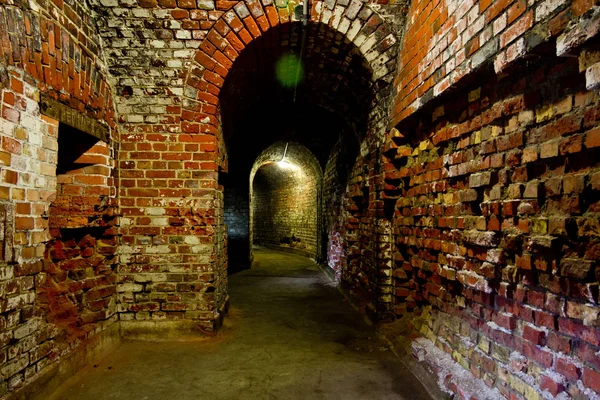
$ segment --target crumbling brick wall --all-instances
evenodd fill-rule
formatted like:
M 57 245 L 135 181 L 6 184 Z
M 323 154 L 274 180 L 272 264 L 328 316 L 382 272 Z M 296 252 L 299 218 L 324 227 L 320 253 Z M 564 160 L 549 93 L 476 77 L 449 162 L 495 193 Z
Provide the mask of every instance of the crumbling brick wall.
M 64 355 L 68 354 L 91 331 L 99 332 L 108 325 L 95 324 L 100 320 L 109 319 L 110 315 L 101 318 L 84 315 L 83 308 L 95 312 L 104 307 L 94 302 L 113 298 L 111 291 L 100 294 L 100 287 L 110 287 L 111 282 L 95 282 L 101 275 L 85 280 L 87 286 L 75 290 L 82 308 L 72 303 L 62 311 L 71 310 L 74 314 L 68 316 L 56 307 L 48 314 L 48 285 L 62 273 L 62 285 L 82 283 L 81 272 L 88 260 L 96 259 L 105 249 L 98 241 L 94 248 L 92 238 L 79 245 L 66 245 L 70 252 L 59 255 L 61 267 L 50 267 L 53 261 L 49 255 L 57 245 L 55 230 L 50 228 L 51 203 L 62 195 L 57 195 L 58 121 L 45 115 L 40 96 L 52 98 L 109 129 L 115 127 L 111 95 L 102 60 L 99 56 L 99 38 L 89 10 L 80 2 L 53 2 L 1 1 L 0 6 L 0 132 L 2 147 L 0 154 L 2 166 L 0 189 L 3 209 L 2 296 L 1 331 L 3 352 L 0 361 L 0 395 L 16 389 L 45 371 Z M 95 190 L 96 182 L 80 182 L 81 190 Z M 88 213 L 82 209 L 76 216 L 82 219 L 79 227 L 86 226 Z M 67 320 L 74 321 L 77 334 L 65 325 Z M 97 175 L 81 172 L 78 177 L 83 179 Z M 107 169 L 101 173 L 108 179 L 113 173 Z M 113 165 L 107 155 L 104 169 Z M 96 217 L 103 212 L 97 209 L 92 216 Z M 65 268 L 79 262 L 79 268 Z M 88 196 L 96 198 L 98 193 L 89 192 Z M 114 188 L 106 197 L 115 196 Z M 76 260 L 75 252 L 83 254 Z M 114 246 L 111 238 L 107 247 Z M 113 184 L 105 181 L 107 188 Z M 82 293 L 89 290 L 87 297 Z
M 117 320 L 116 293 L 116 272 L 117 260 L 115 254 L 118 245 L 116 223 L 115 180 L 113 176 L 114 161 L 110 145 L 92 136 L 61 124 L 56 127 L 59 136 L 56 194 L 48 209 L 49 232 L 52 239 L 47 245 L 44 270 L 48 279 L 40 288 L 40 306 L 50 321 L 68 331 L 67 341 L 84 340 L 89 332 L 98 329 L 98 324 L 109 325 Z M 69 141 L 79 144 L 74 146 L 69 145 Z M 69 154 L 61 152 L 63 146 Z
M 413 2 L 403 51 L 394 121 L 398 130 L 391 131 L 384 149 L 384 189 L 381 197 L 392 214 L 394 253 L 393 286 L 394 312 L 398 317 L 409 313 L 413 325 L 458 364 L 495 391 L 495 396 L 541 398 L 543 390 L 553 395 L 592 397 L 600 394 L 598 352 L 598 212 L 598 101 L 595 51 L 586 48 L 586 41 L 598 33 L 598 9 L 588 2 L 443 2 L 436 8 L 431 1 Z M 473 397 L 459 373 L 440 377 L 447 389 Z M 555 57 L 570 53 L 576 57 Z
M 323 181 L 323 208 L 328 211 L 322 216 L 327 236 L 326 263 L 333 271 L 337 281 L 341 281 L 341 275 L 345 264 L 344 239 L 345 226 L 344 225 L 346 217 L 343 203 L 346 186 L 348 178 L 348 171 L 349 167 L 345 161 L 346 155 L 348 159 L 352 158 L 351 151 L 346 148 L 348 141 L 339 140 L 332 149 L 325 167 Z
M 392 126 L 396 124 L 459 82 L 465 77 L 492 63 L 496 73 L 505 72 L 513 62 L 533 53 L 537 47 L 557 38 L 567 30 L 568 34 L 559 40 L 558 54 L 565 54 L 569 47 L 577 46 L 597 33 L 597 29 L 589 19 L 596 11 L 591 9 L 594 3 L 586 0 L 567 1 L 551 0 L 528 2 L 523 1 L 455 0 L 432 1 L 428 0 L 418 0 L 411 3 L 406 24 L 403 44 L 399 57 L 398 73 L 394 81 L 397 91 L 392 114 Z
M 384 203 L 379 197 L 382 187 L 380 158 L 382 142 L 379 136 L 374 131 L 362 141 L 360 152 L 354 160 L 348 173 L 348 179 L 343 199 L 344 219 L 343 253 L 345 257 L 341 275 L 342 282 L 364 311 L 371 319 L 378 321 L 388 319 L 392 300 L 390 286 L 388 281 L 391 275 L 391 250 L 389 238 L 389 223 L 385 217 Z
M 594 389 L 597 360 L 589 356 L 598 351 L 598 278 L 596 274 L 598 255 L 598 145 L 594 129 L 598 104 L 598 94 L 585 91 L 585 78 L 579 73 L 577 59 L 566 59 L 526 71 L 512 79 L 490 80 L 485 84 L 441 106 L 423 119 L 431 121 L 401 139 L 395 139 L 401 146 L 388 149 L 391 163 L 401 167 L 384 175 L 387 183 L 403 193 L 397 202 L 393 220 L 397 258 L 394 276 L 395 311 L 399 316 L 421 305 L 433 305 L 431 320 L 420 329 L 452 355 L 455 360 L 507 396 L 521 392 L 523 388 L 512 381 L 522 373 L 530 374 L 532 386 L 556 394 L 563 391 L 577 392 L 576 383 L 579 378 Z M 510 364 L 517 354 L 527 357 L 530 365 Z M 453 325 L 451 317 L 458 317 L 462 323 Z

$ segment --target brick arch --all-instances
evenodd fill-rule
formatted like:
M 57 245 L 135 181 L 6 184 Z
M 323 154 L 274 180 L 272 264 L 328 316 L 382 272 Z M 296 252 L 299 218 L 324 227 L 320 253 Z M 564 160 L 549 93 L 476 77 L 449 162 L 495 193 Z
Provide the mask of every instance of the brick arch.
M 220 103 L 219 95 L 226 79 L 240 53 L 250 45 L 254 40 L 273 28 L 293 21 L 293 16 L 289 15 L 287 9 L 278 9 L 269 1 L 248 0 L 238 2 L 225 12 L 208 33 L 202 42 L 191 63 L 184 88 L 181 125 L 183 133 L 213 135 L 217 137 L 213 160 L 220 166 L 226 168 L 226 157 L 221 131 Z M 367 4 L 359 0 L 354 0 L 346 4 L 342 3 L 316 1 L 312 4 L 309 24 L 323 24 L 334 30 L 356 47 L 372 71 L 371 82 L 378 85 L 378 90 L 391 84 L 395 70 L 397 47 L 397 40 L 392 27 Z M 384 119 L 381 112 L 374 113 L 379 122 Z M 383 114 L 387 113 L 387 104 L 385 109 Z
M 287 172 L 276 164 L 283 159 L 285 153 L 285 160 L 294 165 L 303 172 L 300 181 L 305 185 L 308 181 L 307 195 L 314 196 L 313 206 L 301 208 L 300 213 L 304 214 L 309 209 L 314 209 L 316 213 L 312 215 L 314 223 L 312 230 L 314 242 L 314 249 L 304 254 L 317 259 L 323 255 L 320 254 L 321 236 L 323 227 L 319 224 L 322 214 L 322 205 L 318 200 L 322 195 L 323 171 L 318 160 L 310 150 L 300 143 L 292 142 L 278 141 L 262 151 L 255 160 L 249 173 L 250 205 L 249 213 L 250 217 L 249 235 L 250 239 L 250 259 L 254 259 L 252 246 L 256 237 L 254 208 L 253 204 L 256 198 L 254 187 L 255 179 L 260 170 L 280 181 L 285 181 Z M 289 179 L 298 182 L 298 178 L 292 174 Z

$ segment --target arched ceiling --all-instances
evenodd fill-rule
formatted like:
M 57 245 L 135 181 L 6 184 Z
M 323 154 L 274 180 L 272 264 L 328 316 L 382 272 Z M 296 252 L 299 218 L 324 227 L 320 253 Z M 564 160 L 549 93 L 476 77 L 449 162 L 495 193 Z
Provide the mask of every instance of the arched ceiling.
M 220 92 L 221 118 L 230 160 L 230 172 L 234 173 L 239 164 L 247 165 L 263 149 L 277 140 L 295 141 L 307 146 L 324 166 L 334 143 L 343 135 L 349 140 L 357 141 L 360 135 L 366 132 L 369 114 L 375 99 L 371 68 L 354 44 L 346 40 L 342 34 L 323 24 L 309 24 L 305 27 L 300 23 L 278 25 L 253 41 L 235 61 Z M 280 65 L 291 57 L 295 57 L 301 65 L 300 70 L 293 62 L 283 69 L 283 78 Z M 281 78 L 290 80 L 293 85 L 287 86 L 281 82 Z
M 252 122 L 252 116 L 266 117 L 273 112 L 280 112 L 292 114 L 294 109 L 308 105 L 316 106 L 334 114 L 339 118 L 347 121 L 357 129 L 364 129 L 367 113 L 373 102 L 372 71 L 357 48 L 340 33 L 323 24 L 310 24 L 305 27 L 300 23 L 278 25 L 253 41 L 240 55 L 233 65 L 220 94 L 224 128 L 234 128 L 232 121 L 243 120 Z M 287 87 L 281 82 L 281 78 L 290 81 L 291 86 Z M 285 60 L 297 59 L 299 63 L 290 62 L 286 64 Z
M 391 96 L 392 81 L 395 74 L 398 42 L 394 21 L 403 19 L 398 5 L 376 5 L 357 0 L 332 2 L 309 1 L 310 17 L 306 28 L 291 9 L 277 9 L 270 0 L 223 1 L 203 0 L 87 0 L 94 5 L 99 32 L 103 40 L 103 51 L 117 96 L 116 104 L 123 132 L 199 132 L 214 134 L 222 127 L 231 167 L 238 161 L 247 168 L 262 149 L 277 140 L 295 140 L 308 146 L 323 165 L 333 144 L 342 133 L 350 140 L 358 140 L 367 133 L 373 114 L 377 114 L 379 130 L 385 123 L 385 115 Z M 287 88 L 280 86 L 275 73 L 277 61 L 287 54 L 296 54 L 301 60 L 304 72 L 299 84 Z M 293 64 L 284 75 L 295 76 Z
M 270 191 L 280 189 L 284 187 L 292 185 L 293 186 L 299 185 L 305 181 L 304 174 L 305 171 L 300 167 L 292 166 L 293 167 L 283 168 L 276 163 L 270 163 L 262 166 L 256 173 L 252 184 L 254 188 L 260 187 L 264 190 Z
M 250 173 L 250 183 L 252 183 L 255 177 L 260 177 L 273 184 L 281 183 L 291 179 L 298 180 L 302 180 L 308 177 L 319 183 L 322 178 L 322 170 L 317 159 L 311 151 L 306 147 L 298 143 L 278 141 L 262 151 L 254 161 Z

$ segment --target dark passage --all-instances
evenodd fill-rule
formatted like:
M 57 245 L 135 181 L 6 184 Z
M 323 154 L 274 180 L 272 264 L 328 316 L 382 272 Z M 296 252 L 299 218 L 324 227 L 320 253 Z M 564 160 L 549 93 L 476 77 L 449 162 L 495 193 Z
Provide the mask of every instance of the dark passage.
M 230 276 L 232 306 L 224 327 L 215 338 L 181 342 L 125 342 L 117 351 L 94 366 L 89 366 L 64 385 L 52 396 L 50 400 L 151 399 L 429 399 L 428 393 L 383 343 L 376 339 L 374 329 L 348 304 L 315 263 L 304 257 L 259 248 L 255 250 L 255 267 Z

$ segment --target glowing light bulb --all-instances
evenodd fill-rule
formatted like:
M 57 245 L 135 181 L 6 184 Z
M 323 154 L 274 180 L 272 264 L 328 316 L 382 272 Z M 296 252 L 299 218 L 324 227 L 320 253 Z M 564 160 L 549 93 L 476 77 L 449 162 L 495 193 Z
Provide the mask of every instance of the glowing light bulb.
M 285 169 L 293 169 L 294 167 L 293 165 L 288 162 L 284 160 L 282 160 L 277 163 L 277 164 L 280 168 Z

